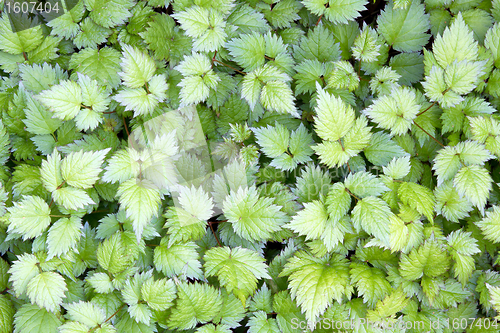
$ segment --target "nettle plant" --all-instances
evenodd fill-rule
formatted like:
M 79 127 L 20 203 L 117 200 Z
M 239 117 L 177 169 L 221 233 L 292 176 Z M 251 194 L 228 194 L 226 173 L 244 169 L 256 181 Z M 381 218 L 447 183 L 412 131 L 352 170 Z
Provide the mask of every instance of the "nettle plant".
M 12 1 L 0 4 L 0 279 L 0 333 L 223 332 L 498 332 L 497 320 L 500 309 L 500 187 L 500 22 L 500 0 L 397 0 L 391 1 L 335 0 L 173 0 L 82 0 L 57 2 L 62 13 L 14 14 L 25 7 Z

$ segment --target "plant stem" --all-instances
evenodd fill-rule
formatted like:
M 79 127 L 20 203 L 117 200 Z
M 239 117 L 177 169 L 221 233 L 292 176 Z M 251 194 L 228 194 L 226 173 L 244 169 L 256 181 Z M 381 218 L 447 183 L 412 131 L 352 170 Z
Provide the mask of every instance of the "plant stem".
M 218 60 L 214 59 L 213 60 L 213 61 L 223 65 L 234 70 L 235 71 L 243 75 L 246 75 L 246 73 L 235 68 Z
M 213 230 L 212 222 L 209 221 L 208 223 L 213 234 L 216 240 L 219 247 L 222 247 L 222 245 L 216 234 L 214 228 Z
M 437 143 L 442 147 L 446 147 L 440 142 L 433 136 L 424 129 L 418 124 L 414 121 L 413 123 L 425 133 Z

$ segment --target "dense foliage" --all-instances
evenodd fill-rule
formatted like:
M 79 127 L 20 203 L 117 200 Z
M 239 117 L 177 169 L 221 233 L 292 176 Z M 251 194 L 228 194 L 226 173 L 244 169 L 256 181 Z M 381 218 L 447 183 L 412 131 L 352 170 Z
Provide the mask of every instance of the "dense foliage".
M 14 15 L 25 7 L 10 0 L 0 6 L 0 333 L 227 332 L 499 332 L 496 317 L 500 308 L 500 113 L 500 0 L 480 0 L 300 0 L 89 0 L 50 2 L 62 12 Z

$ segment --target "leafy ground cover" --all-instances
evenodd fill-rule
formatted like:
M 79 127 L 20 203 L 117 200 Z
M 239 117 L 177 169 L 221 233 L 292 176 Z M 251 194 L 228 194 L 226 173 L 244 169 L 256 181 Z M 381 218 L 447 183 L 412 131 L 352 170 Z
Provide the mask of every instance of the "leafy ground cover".
M 500 32 L 500 0 L 375 0 L 214 0 L 100 0 L 15 2 L 11 0 L 0 3 L 0 333 L 299 332 L 499 332 L 500 290 L 499 256 L 500 230 Z

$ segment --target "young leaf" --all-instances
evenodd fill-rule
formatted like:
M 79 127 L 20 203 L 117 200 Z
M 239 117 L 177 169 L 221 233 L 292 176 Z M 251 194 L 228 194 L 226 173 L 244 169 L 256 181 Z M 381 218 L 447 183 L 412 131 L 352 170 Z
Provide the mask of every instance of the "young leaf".
M 177 285 L 178 292 L 177 301 L 175 307 L 171 310 L 171 314 L 168 320 L 168 326 L 172 328 L 187 329 L 191 329 L 195 327 L 197 323 L 206 323 L 212 320 L 218 313 L 221 309 L 223 300 L 218 290 L 208 284 L 196 283 L 181 283 Z
M 492 188 L 492 178 L 486 169 L 477 165 L 463 166 L 455 176 L 453 180 L 453 184 L 461 196 L 465 196 L 473 205 L 477 207 L 482 214 L 484 214 L 484 209 L 490 192 Z
M 280 231 L 285 219 L 285 214 L 280 210 L 280 206 L 272 204 L 273 198 L 260 198 L 255 187 L 247 188 L 240 188 L 235 192 L 233 190 L 223 203 L 223 208 L 224 214 L 233 227 L 236 233 L 243 238 L 253 241 L 264 240 L 269 238 L 272 232 Z
M 193 242 L 179 243 L 168 246 L 167 239 L 163 238 L 159 246 L 156 247 L 154 251 L 154 264 L 156 268 L 168 277 L 179 275 L 191 278 L 200 279 L 203 274 L 201 270 L 201 265 L 199 261 L 199 255 L 196 251 L 197 245 Z
M 36 196 L 25 196 L 22 201 L 14 203 L 14 206 L 7 209 L 10 214 L 10 223 L 8 228 L 8 232 L 22 235 L 24 240 L 34 238 L 42 234 L 47 228 L 51 222 L 49 205 L 42 199 Z
M 82 229 L 81 219 L 77 217 L 73 216 L 69 218 L 62 218 L 53 224 L 49 230 L 47 238 L 48 254 L 49 258 L 55 256 L 59 256 L 63 254 L 76 247 L 82 233 L 81 229 Z
M 152 58 L 147 54 L 136 47 L 127 45 L 123 45 L 123 55 L 121 64 L 122 72 L 118 73 L 121 77 L 125 85 L 130 88 L 139 88 L 144 86 L 153 76 L 156 70 L 156 66 Z
M 267 266 L 264 260 L 256 252 L 246 249 L 240 247 L 232 249 L 228 247 L 216 247 L 205 252 L 204 261 L 205 275 L 208 277 L 213 276 L 217 276 L 220 282 L 229 292 L 233 292 L 244 304 L 247 297 L 253 295 L 257 287 L 257 283 L 258 279 L 266 278 L 270 278 L 267 272 Z
M 102 170 L 101 165 L 106 155 L 110 150 L 110 148 L 94 152 L 86 152 L 82 151 L 75 153 L 71 153 L 62 160 L 61 165 L 61 173 L 62 177 L 67 184 L 75 187 L 84 189 L 91 188 L 99 178 L 99 175 Z
M 27 288 L 27 293 L 32 303 L 36 303 L 38 306 L 42 307 L 51 312 L 56 312 L 61 304 L 67 290 L 66 284 L 63 277 L 59 274 L 54 272 L 42 272 L 29 281 Z
M 62 323 L 61 319 L 57 315 L 42 308 L 36 305 L 28 304 L 23 304 L 15 314 L 14 324 L 15 326 L 14 333 L 35 332 L 58 333 L 58 328 Z
M 351 106 L 348 105 L 340 99 L 326 92 L 317 84 L 318 97 L 317 102 L 317 106 L 315 110 L 317 114 L 317 118 L 315 120 L 315 129 L 317 134 L 324 140 L 336 141 L 341 138 L 344 137 L 354 124 L 355 116 L 354 111 Z
M 340 255 L 336 254 L 319 258 L 314 257 L 303 251 L 297 253 L 287 262 L 279 276 L 289 276 L 289 284 L 292 298 L 296 299 L 297 303 L 305 314 L 307 320 L 310 324 L 315 323 L 319 315 L 323 314 L 327 307 L 332 304 L 333 299 L 340 301 L 350 288 L 348 285 L 349 279 L 349 274 L 348 261 Z
M 120 185 L 117 192 L 117 196 L 119 196 L 119 202 L 126 211 L 127 218 L 131 218 L 138 242 L 140 240 L 143 230 L 151 219 L 158 214 L 158 210 L 160 201 L 160 194 L 157 186 L 147 179 L 139 179 L 133 178 L 126 181 Z
M 54 113 L 54 117 L 63 120 L 72 120 L 80 111 L 83 99 L 82 98 L 82 88 L 76 83 L 69 80 L 64 80 L 58 85 L 54 85 L 48 90 L 42 91 L 37 97 L 40 102 L 51 111 Z

